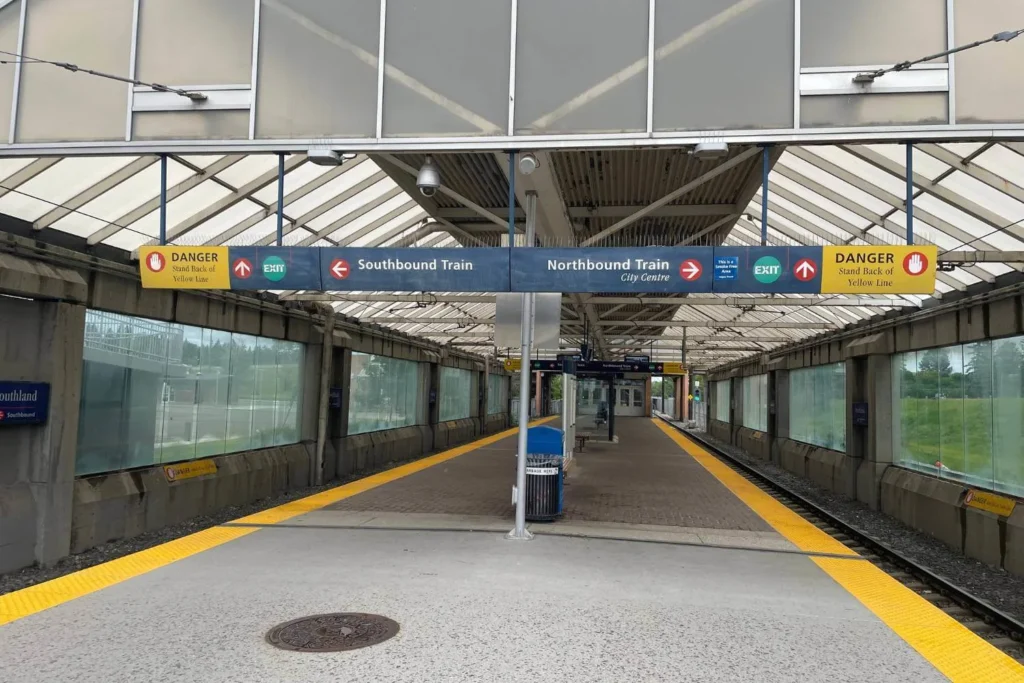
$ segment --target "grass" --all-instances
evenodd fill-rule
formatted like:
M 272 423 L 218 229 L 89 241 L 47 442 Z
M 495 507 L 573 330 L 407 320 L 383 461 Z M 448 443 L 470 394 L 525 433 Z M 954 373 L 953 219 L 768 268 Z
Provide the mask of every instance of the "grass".
M 932 467 L 938 461 L 954 472 L 979 480 L 999 490 L 1014 491 L 1024 490 L 1024 398 L 945 398 L 939 399 L 905 398 L 900 401 L 898 453 L 902 454 L 902 461 Z

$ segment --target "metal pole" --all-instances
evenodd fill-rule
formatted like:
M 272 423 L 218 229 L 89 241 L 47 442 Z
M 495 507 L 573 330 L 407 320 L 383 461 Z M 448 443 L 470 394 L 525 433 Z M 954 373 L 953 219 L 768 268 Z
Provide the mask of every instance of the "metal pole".
M 608 420 L 608 442 L 614 442 L 614 429 L 615 413 L 614 408 L 616 400 L 615 393 L 615 377 L 613 374 L 609 381 Z
M 159 241 L 160 245 L 166 245 L 167 225 L 167 154 L 160 154 L 160 193 L 159 216 Z
M 509 168 L 508 172 L 509 182 L 508 211 L 509 248 L 514 247 L 515 223 L 515 207 L 516 203 L 515 192 L 516 162 L 516 151 L 509 151 Z
M 520 395 L 518 437 L 518 457 L 517 462 L 515 527 L 506 537 L 516 540 L 529 540 L 534 536 L 525 528 L 526 470 L 527 446 L 529 421 L 529 402 L 527 398 L 530 385 L 530 351 L 533 333 L 534 313 L 534 294 L 524 292 L 521 331 L 521 357 L 520 380 L 521 384 Z M 532 246 L 535 234 L 536 210 L 537 193 L 529 192 L 526 196 L 526 247 Z
M 285 153 L 279 153 L 278 176 L 277 219 L 277 246 L 283 246 L 284 228 L 284 194 L 285 172 Z
M 761 246 L 767 246 L 768 240 L 768 219 L 769 185 L 770 163 L 770 146 L 766 145 L 763 148 L 762 188 L 762 205 Z
M 910 245 L 914 244 L 913 237 L 913 223 L 914 219 L 913 212 L 914 187 L 913 176 L 913 143 L 906 143 L 906 210 L 907 244 Z

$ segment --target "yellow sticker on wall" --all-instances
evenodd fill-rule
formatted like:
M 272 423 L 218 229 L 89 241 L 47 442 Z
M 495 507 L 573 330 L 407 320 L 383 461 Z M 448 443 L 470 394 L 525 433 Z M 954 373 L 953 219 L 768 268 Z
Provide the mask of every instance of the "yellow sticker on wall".
M 973 489 L 968 489 L 964 502 L 967 507 L 969 507 L 993 513 L 1000 516 L 1007 517 L 1013 513 L 1017 502 L 1013 499 L 990 492 Z
M 212 459 L 205 459 L 203 460 L 198 460 L 172 465 L 164 466 L 164 473 L 168 482 L 173 482 L 217 473 L 217 465 Z

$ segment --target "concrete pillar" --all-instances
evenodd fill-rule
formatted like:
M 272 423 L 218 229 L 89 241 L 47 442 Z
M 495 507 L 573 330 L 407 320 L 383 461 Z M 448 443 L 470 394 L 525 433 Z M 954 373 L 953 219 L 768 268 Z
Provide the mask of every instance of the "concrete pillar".
M 534 405 L 535 416 L 540 418 L 543 414 L 543 391 L 542 387 L 543 379 L 543 373 L 539 372 L 533 373 Z
M 854 428 L 863 434 L 862 458 L 857 471 L 857 499 L 878 510 L 881 503 L 880 485 L 883 474 L 893 461 L 893 444 L 899 440 L 899 418 L 895 414 L 892 393 L 892 367 L 891 356 L 886 354 L 873 354 L 863 358 L 863 364 L 858 364 L 858 372 L 862 373 L 863 401 L 867 403 L 868 415 L 868 426 Z M 847 381 L 849 389 L 851 379 L 848 375 Z
M 11 571 L 37 562 L 44 565 L 52 564 L 69 553 L 79 412 L 82 383 L 85 306 L 65 303 L 34 301 L 0 297 L 0 379 L 50 383 L 49 417 L 45 424 L 0 427 L 0 572 Z
M 434 426 L 438 424 L 439 420 L 439 403 L 440 365 L 436 363 L 430 363 L 428 367 L 426 389 L 427 389 L 426 412 L 427 424 Z
M 684 375 L 676 379 L 676 409 L 675 411 L 679 419 L 686 421 L 690 419 L 690 403 L 689 399 L 690 389 L 689 375 Z
M 644 408 L 646 417 L 652 417 L 652 377 L 648 375 L 645 380 L 645 391 Z

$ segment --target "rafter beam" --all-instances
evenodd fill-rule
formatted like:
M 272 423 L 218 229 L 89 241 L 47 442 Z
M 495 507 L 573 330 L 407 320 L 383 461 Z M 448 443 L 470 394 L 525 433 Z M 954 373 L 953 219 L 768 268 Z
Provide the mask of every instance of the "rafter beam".
M 95 232 L 87 238 L 87 244 L 95 245 L 123 229 L 130 228 L 131 225 L 159 208 L 161 199 L 158 190 L 155 196 L 124 214 L 109 225 Z M 197 173 L 174 185 L 167 188 L 167 201 L 170 202 L 242 160 L 246 155 L 236 154 L 222 157 Z
M 582 242 L 581 246 L 591 246 L 631 225 L 637 221 L 649 215 L 659 208 L 671 203 L 686 194 L 747 161 L 754 156 L 760 153 L 760 148 L 752 147 L 725 161 L 677 189 L 667 194 L 643 208 L 633 213 Z
M 0 198 L 16 189 L 57 164 L 63 159 L 60 157 L 45 157 L 34 160 L 23 168 L 3 180 L 2 187 L 0 187 Z
M 92 185 L 86 189 L 49 211 L 33 223 L 33 228 L 38 231 L 49 227 L 65 216 L 79 209 L 88 203 L 150 167 L 158 161 L 160 157 L 152 156 L 144 156 L 136 159 Z
M 597 325 L 601 327 L 631 327 L 635 328 L 654 327 L 680 327 L 716 328 L 745 327 L 773 329 L 831 329 L 837 326 L 830 323 L 814 323 L 767 321 L 729 321 L 711 320 L 695 321 L 661 320 L 619 321 L 600 320 Z M 429 318 L 380 316 L 363 318 L 363 322 L 378 324 L 441 324 L 464 325 L 494 325 L 495 318 L 439 317 Z M 582 325 L 582 320 L 562 320 L 563 325 L 569 324 Z

